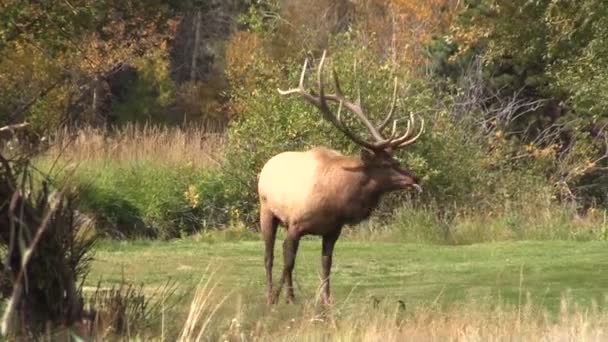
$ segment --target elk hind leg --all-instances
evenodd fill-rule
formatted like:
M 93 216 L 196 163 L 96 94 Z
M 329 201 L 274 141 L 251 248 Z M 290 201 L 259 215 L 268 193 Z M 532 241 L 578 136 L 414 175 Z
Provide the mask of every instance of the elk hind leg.
M 283 271 L 277 291 L 275 294 L 275 300 L 278 300 L 280 293 L 285 282 L 287 282 L 287 303 L 293 303 L 295 299 L 294 291 L 292 274 L 295 266 L 295 260 L 299 244 L 299 236 L 295 234 L 288 230 L 287 238 L 285 240 L 283 246 L 284 266 Z
M 322 274 L 321 297 L 322 302 L 325 306 L 331 304 L 330 295 L 330 275 L 332 263 L 333 253 L 334 247 L 337 240 L 340 234 L 340 231 L 332 234 L 326 235 L 322 237 Z
M 261 229 L 265 244 L 265 252 L 264 261 L 267 280 L 267 299 L 269 305 L 274 303 L 272 279 L 272 272 L 274 257 L 274 246 L 278 224 L 278 220 L 270 210 L 261 207 L 260 214 L 260 221 Z

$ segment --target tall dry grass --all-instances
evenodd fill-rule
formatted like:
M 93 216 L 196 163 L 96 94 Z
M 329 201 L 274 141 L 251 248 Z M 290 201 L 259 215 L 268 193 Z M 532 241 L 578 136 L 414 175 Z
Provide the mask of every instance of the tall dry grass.
M 509 304 L 501 301 L 473 298 L 460 302 L 445 305 L 440 302 L 441 293 L 432 301 L 411 308 L 401 301 L 384 300 L 382 305 L 347 299 L 330 307 L 323 306 L 313 299 L 294 306 L 281 304 L 269 307 L 262 303 L 252 304 L 245 294 L 223 296 L 213 280 L 221 267 L 217 265 L 215 272 L 204 271 L 206 281 L 201 281 L 191 303 L 189 314 L 181 331 L 181 341 L 336 341 L 464 341 L 608 341 L 608 296 L 602 300 L 580 305 L 570 292 L 564 292 L 559 308 L 549 311 L 542 303 L 538 303 L 520 284 L 520 298 L 517 304 Z M 234 303 L 234 308 L 230 309 L 226 303 Z M 217 311 L 222 306 L 221 314 Z
M 300 315 L 279 319 L 279 324 L 269 324 L 265 321 L 272 321 L 272 309 L 268 309 L 266 314 L 254 313 L 253 322 L 246 322 L 233 317 L 226 331 L 214 334 L 224 341 L 410 341 L 604 341 L 608 339 L 608 313 L 593 305 L 586 307 L 578 306 L 564 296 L 559 313 L 549 313 L 542 307 L 529 302 L 520 306 L 489 306 L 482 301 L 456 304 L 446 308 L 430 305 L 412 309 L 397 306 L 393 309 L 375 309 L 358 305 L 344 311 L 340 311 L 340 305 L 326 310 L 315 308 L 312 304 L 305 307 Z M 237 313 L 236 317 L 243 317 L 244 313 Z
M 168 164 L 191 165 L 199 167 L 213 166 L 218 164 L 223 152 L 225 143 L 225 134 L 204 125 L 193 125 L 186 128 L 152 125 L 141 126 L 130 124 L 111 131 L 89 127 L 74 129 L 65 129 L 55 132 L 50 140 L 50 147 L 47 153 L 49 157 L 66 159 L 72 162 L 103 161 L 150 161 Z
M 225 298 L 220 297 L 207 301 L 210 296 L 198 291 L 193 300 L 200 308 L 191 310 L 207 313 L 202 315 L 190 315 L 182 333 L 181 340 L 196 341 L 218 340 L 223 341 L 422 341 L 602 341 L 608 340 L 608 312 L 596 303 L 580 307 L 568 296 L 563 296 L 559 312 L 549 312 L 541 305 L 536 304 L 528 297 L 523 299 L 521 305 L 489 304 L 481 300 L 474 300 L 445 307 L 433 303 L 410 309 L 396 302 L 393 308 L 374 308 L 371 303 L 339 303 L 330 308 L 321 307 L 312 301 L 303 304 L 294 310 L 277 307 L 243 306 L 242 295 L 231 316 L 229 310 L 223 310 L 223 315 L 217 315 L 217 306 L 224 303 Z M 191 330 L 186 327 L 198 326 L 200 330 Z M 199 303 L 202 297 L 206 302 Z M 214 323 L 207 325 L 212 318 Z
M 608 341 L 608 296 L 599 302 L 578 304 L 572 293 L 566 292 L 562 297 L 559 308 L 549 311 L 543 304 L 536 301 L 520 286 L 520 301 L 515 304 L 481 298 L 474 298 L 451 304 L 441 303 L 441 292 L 434 300 L 412 307 L 403 302 L 386 298 L 380 305 L 369 302 L 349 299 L 326 308 L 313 299 L 294 305 L 281 304 L 269 306 L 245 293 L 234 294 L 228 289 L 221 289 L 219 279 L 223 265 L 216 264 L 207 268 L 191 298 L 190 304 L 183 306 L 179 312 L 162 312 L 160 326 L 151 327 L 144 324 L 136 324 L 141 329 L 124 329 L 118 334 L 109 334 L 103 329 L 85 329 L 71 328 L 72 334 L 88 340 L 163 341 L 349 341 L 460 341 L 464 342 L 503 341 Z M 124 316 L 125 323 L 137 316 Z M 127 300 L 138 300 L 132 296 Z
M 584 310 L 563 313 L 554 321 L 545 313 L 532 307 L 522 317 L 516 309 L 498 309 L 486 311 L 474 307 L 466 306 L 456 307 L 445 312 L 423 309 L 413 314 L 411 318 L 400 324 L 397 319 L 389 316 L 379 317 L 360 318 L 345 326 L 340 326 L 327 334 L 335 341 L 502 341 L 602 341 L 608 337 L 604 329 L 608 322 L 605 314 L 594 316 L 589 312 Z M 318 340 L 317 338 L 323 336 L 314 330 L 304 329 L 296 339 L 300 341 L 305 340 Z

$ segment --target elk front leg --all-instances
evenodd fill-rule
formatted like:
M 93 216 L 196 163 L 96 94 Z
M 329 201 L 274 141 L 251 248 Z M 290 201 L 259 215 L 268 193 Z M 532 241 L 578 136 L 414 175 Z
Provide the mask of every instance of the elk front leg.
M 295 260 L 299 244 L 299 236 L 295 236 L 288 233 L 288 236 L 285 240 L 283 245 L 284 267 L 279 286 L 276 293 L 275 297 L 275 301 L 277 301 L 284 283 L 287 281 L 287 303 L 293 303 L 295 298 L 294 292 L 292 275 L 295 264 Z
M 267 300 L 268 304 L 274 304 L 272 280 L 272 272 L 274 256 L 274 247 L 276 236 L 278 221 L 270 211 L 261 209 L 260 214 L 260 220 L 261 228 L 265 244 L 265 254 L 264 259 L 267 282 Z
M 332 259 L 334 247 L 337 240 L 340 234 L 340 230 L 339 232 L 333 234 L 327 235 L 322 237 L 322 279 L 321 300 L 324 305 L 328 305 L 331 303 L 330 296 L 330 275 L 332 263 Z

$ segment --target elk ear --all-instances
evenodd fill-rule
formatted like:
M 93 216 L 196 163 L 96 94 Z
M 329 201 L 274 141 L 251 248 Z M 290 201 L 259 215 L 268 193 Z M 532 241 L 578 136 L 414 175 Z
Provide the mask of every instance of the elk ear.
M 361 154 L 361 158 L 364 163 L 369 163 L 375 159 L 375 155 L 373 152 L 366 149 L 362 149 Z

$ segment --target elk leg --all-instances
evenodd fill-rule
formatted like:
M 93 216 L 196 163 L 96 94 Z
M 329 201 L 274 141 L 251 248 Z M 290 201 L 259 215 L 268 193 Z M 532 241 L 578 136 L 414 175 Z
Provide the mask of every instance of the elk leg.
M 285 240 L 283 245 L 284 267 L 279 286 L 275 295 L 275 301 L 277 301 L 285 281 L 287 281 L 287 303 L 293 303 L 295 298 L 293 286 L 292 275 L 295 264 L 295 260 L 299 244 L 299 237 L 288 234 L 288 236 Z
M 337 233 L 326 235 L 322 237 L 322 279 L 321 300 L 324 305 L 328 305 L 331 303 L 330 298 L 330 274 L 332 263 L 332 257 L 335 244 L 340 234 L 340 230 Z
M 294 239 L 292 240 L 288 239 L 290 245 L 288 249 L 288 255 L 283 257 L 286 259 L 287 271 L 286 277 L 287 279 L 287 303 L 293 303 L 295 299 L 293 281 L 292 274 L 293 276 L 293 271 L 295 264 L 295 260 L 299 244 L 299 239 Z
M 278 221 L 270 211 L 262 209 L 260 212 L 260 223 L 263 236 L 265 243 L 265 254 L 264 259 L 267 281 L 267 300 L 268 304 L 274 304 L 272 293 L 273 288 L 272 283 L 272 272 L 274 256 L 274 247 L 276 236 Z

